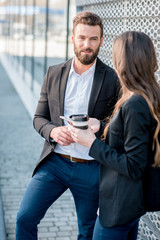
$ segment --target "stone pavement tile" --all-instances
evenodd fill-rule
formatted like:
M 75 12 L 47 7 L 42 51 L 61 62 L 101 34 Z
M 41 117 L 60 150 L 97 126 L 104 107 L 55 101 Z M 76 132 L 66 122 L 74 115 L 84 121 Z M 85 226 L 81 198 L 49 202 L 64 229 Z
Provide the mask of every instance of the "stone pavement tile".
M 0 173 L 0 187 L 2 192 L 2 196 L 7 237 L 7 240 L 15 240 L 15 231 L 16 217 L 19 206 L 20 203 L 25 190 L 31 178 L 32 172 L 37 162 L 43 145 L 43 141 L 33 128 L 32 120 L 21 101 L 2 66 L 0 64 L 0 82 L 1 86 L 0 91 L 0 124 L 1 128 L 0 135 L 0 166 L 1 164 Z M 77 231 L 77 221 L 73 199 L 69 190 L 67 190 L 50 208 L 47 212 L 44 218 L 39 225 L 39 240 L 67 240 L 76 239 Z
M 0 240 L 6 240 L 6 232 L 5 228 L 4 215 L 3 202 L 2 204 L 1 190 L 0 191 Z

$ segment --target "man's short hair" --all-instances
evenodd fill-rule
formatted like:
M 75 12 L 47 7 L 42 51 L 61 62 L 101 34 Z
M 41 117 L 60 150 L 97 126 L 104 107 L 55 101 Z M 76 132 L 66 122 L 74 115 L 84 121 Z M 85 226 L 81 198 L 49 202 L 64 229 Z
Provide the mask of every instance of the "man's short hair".
M 103 35 L 103 26 L 102 19 L 96 14 L 92 12 L 84 11 L 86 12 L 81 12 L 77 14 L 75 18 L 73 20 L 73 34 L 75 30 L 75 29 L 78 24 L 83 24 L 87 25 L 94 26 L 98 25 L 100 27 L 101 31 L 101 38 Z

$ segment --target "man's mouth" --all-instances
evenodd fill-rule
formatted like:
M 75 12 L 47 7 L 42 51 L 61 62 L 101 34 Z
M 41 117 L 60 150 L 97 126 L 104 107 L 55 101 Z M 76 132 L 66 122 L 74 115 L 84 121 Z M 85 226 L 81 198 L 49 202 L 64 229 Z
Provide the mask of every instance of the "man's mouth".
M 92 52 L 84 51 L 83 52 L 83 53 L 88 54 L 90 54 Z
M 80 51 L 84 53 L 86 54 L 89 54 L 93 52 L 91 49 L 88 49 Z

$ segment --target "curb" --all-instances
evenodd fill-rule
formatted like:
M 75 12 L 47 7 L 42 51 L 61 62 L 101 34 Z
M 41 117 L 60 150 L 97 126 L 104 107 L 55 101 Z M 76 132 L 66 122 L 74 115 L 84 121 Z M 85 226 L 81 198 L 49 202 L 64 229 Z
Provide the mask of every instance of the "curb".
M 6 233 L 4 219 L 3 204 L 2 203 L 1 190 L 0 191 L 0 240 L 6 240 Z

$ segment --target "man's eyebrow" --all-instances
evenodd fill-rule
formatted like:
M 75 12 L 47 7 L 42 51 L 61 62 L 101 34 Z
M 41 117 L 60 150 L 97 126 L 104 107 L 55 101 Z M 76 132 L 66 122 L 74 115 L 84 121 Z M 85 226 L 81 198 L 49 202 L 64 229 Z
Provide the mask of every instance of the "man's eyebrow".
M 81 35 L 77 35 L 80 37 L 85 37 L 85 35 L 79 34 Z
M 98 40 L 98 36 L 93 36 L 90 38 L 97 38 Z
M 96 39 L 94 38 L 98 39 L 98 36 L 92 36 L 90 37 L 91 39 L 93 38 Z M 77 35 L 80 37 L 87 37 L 85 35 L 79 34 L 81 35 Z

